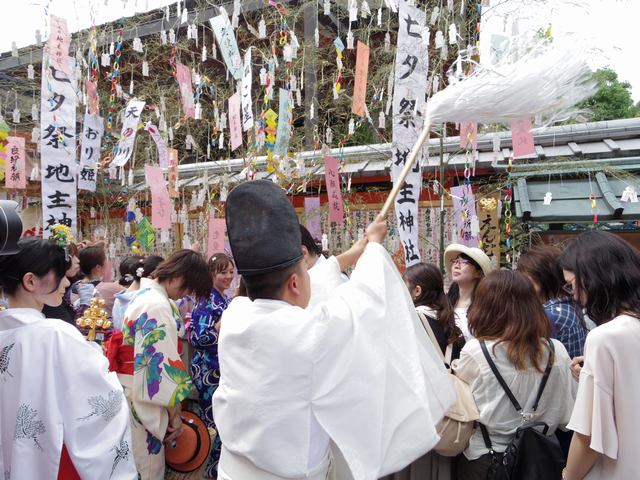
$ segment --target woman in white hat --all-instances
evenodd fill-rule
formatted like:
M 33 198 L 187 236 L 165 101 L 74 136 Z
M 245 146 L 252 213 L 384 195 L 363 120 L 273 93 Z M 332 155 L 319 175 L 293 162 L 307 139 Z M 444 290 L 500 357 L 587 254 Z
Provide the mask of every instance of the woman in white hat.
M 467 311 L 473 300 L 476 287 L 481 279 L 493 270 L 491 260 L 481 249 L 458 244 L 450 244 L 445 251 L 445 263 L 452 282 L 448 292 L 449 299 L 454 308 L 457 324 L 467 341 L 473 338 L 469 331 L 467 317 Z

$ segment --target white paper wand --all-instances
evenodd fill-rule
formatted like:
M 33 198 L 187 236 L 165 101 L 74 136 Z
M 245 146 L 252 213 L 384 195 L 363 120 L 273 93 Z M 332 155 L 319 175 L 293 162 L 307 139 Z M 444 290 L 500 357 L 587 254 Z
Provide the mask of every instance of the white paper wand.
M 506 62 L 491 69 L 480 69 L 471 76 L 436 93 L 428 102 L 424 128 L 411 151 L 401 172 L 381 211 L 381 216 L 386 216 L 388 212 L 429 135 L 431 126 L 436 123 L 452 122 L 509 123 L 526 116 L 545 115 L 550 123 L 570 117 L 575 104 L 595 94 L 597 87 L 587 62 L 593 52 L 584 48 L 580 49 L 581 43 L 569 38 L 565 43 L 552 43 L 544 41 L 527 48 L 527 53 L 514 62 Z

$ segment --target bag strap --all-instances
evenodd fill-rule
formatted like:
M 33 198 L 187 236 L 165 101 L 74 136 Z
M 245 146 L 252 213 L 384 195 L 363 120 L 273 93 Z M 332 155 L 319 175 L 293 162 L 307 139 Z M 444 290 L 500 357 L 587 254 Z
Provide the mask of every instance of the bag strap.
M 452 358 L 453 352 L 453 343 L 449 343 L 446 348 L 446 350 L 444 356 L 445 364 L 449 366 L 451 365 Z
M 480 345 L 483 353 L 493 373 L 501 386 L 507 395 L 512 404 L 519 413 L 522 409 L 522 408 L 509 388 L 503 378 L 500 374 L 495 364 L 491 358 L 487 348 L 484 340 L 480 340 Z
M 478 422 L 486 448 L 488 449 L 490 454 L 493 455 L 494 453 L 491 440 L 487 430 L 484 424 Z
M 444 356 L 437 340 L 434 333 L 428 320 L 429 316 L 425 314 L 425 313 L 421 311 L 416 309 L 419 316 L 424 329 L 430 338 L 434 346 L 442 360 L 442 361 L 446 363 L 446 360 Z
M 537 408 L 543 392 L 546 386 L 554 361 L 554 357 L 555 349 L 552 340 L 548 338 L 549 350 L 549 357 L 547 365 L 540 385 L 538 391 L 532 410 L 535 412 Z

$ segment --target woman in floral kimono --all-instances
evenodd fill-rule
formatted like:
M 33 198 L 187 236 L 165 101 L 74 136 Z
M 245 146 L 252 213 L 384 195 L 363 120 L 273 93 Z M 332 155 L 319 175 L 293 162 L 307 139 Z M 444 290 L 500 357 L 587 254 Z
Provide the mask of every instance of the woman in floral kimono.
M 132 347 L 133 355 L 129 362 L 123 362 L 118 366 L 119 377 L 125 388 L 125 394 L 131 405 L 133 451 L 137 466 L 142 480 L 163 480 L 165 467 L 164 447 L 171 447 L 182 431 L 181 403 L 189 394 L 192 387 L 190 376 L 180 357 L 178 349 L 178 333 L 182 326 L 180 315 L 173 300 L 181 298 L 188 294 L 194 294 L 198 297 L 207 296 L 212 286 L 206 263 L 201 255 L 191 250 L 180 250 L 159 265 L 150 278 L 142 278 L 140 292 L 127 308 L 122 330 L 124 346 Z
M 59 306 L 69 282 L 65 274 L 71 263 L 65 250 L 52 241 L 29 237 L 18 243 L 19 253 L 0 257 L 0 286 L 9 303 L 9 308 L 0 313 L 0 467 L 4 480 L 107 479 L 136 480 L 137 475 L 131 451 L 130 421 L 121 386 L 115 374 L 108 372 L 106 360 L 99 349 L 87 342 L 75 327 L 58 319 L 47 319 L 41 312 L 45 305 L 53 307 Z
M 229 304 L 230 300 L 224 293 L 230 287 L 234 277 L 234 265 L 231 257 L 223 253 L 215 253 L 208 262 L 209 271 L 213 281 L 213 288 L 208 298 L 201 299 L 192 312 L 189 341 L 196 351 L 191 362 L 191 373 L 193 381 L 199 393 L 201 416 L 209 428 L 216 429 L 212 411 L 212 396 L 219 384 L 220 374 L 218 359 L 218 337 L 220 317 Z M 217 478 L 217 465 L 220 457 L 221 443 L 217 434 L 211 449 L 207 467 L 204 476 L 208 478 Z

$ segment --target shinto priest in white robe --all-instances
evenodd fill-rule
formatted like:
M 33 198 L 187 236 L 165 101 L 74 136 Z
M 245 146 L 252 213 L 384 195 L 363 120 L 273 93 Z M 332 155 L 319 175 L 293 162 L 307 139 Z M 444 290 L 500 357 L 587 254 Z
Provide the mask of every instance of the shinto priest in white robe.
M 223 315 L 219 344 L 221 383 L 213 398 L 214 416 L 224 448 L 234 458 L 265 473 L 251 478 L 325 478 L 321 473 L 332 457 L 338 468 L 337 479 L 373 480 L 399 470 L 431 449 L 439 441 L 435 426 L 454 399 L 454 391 L 443 365 L 421 327 L 406 287 L 388 254 L 380 244 L 370 243 L 360 258 L 349 282 L 341 284 L 339 266 L 334 257 L 310 270 L 312 281 L 312 304 L 305 310 L 281 301 L 236 297 Z M 223 480 L 248 480 L 226 472 L 222 461 L 218 476 Z
M 128 410 L 121 386 L 115 374 L 108 372 L 108 362 L 98 348 L 89 344 L 76 328 L 60 320 L 46 319 L 38 310 L 27 308 L 15 308 L 0 312 L 0 470 L 4 475 L 3 480 L 40 480 L 57 479 L 63 445 L 65 445 L 76 471 L 82 479 L 115 479 L 132 480 L 137 478 L 131 447 Z

